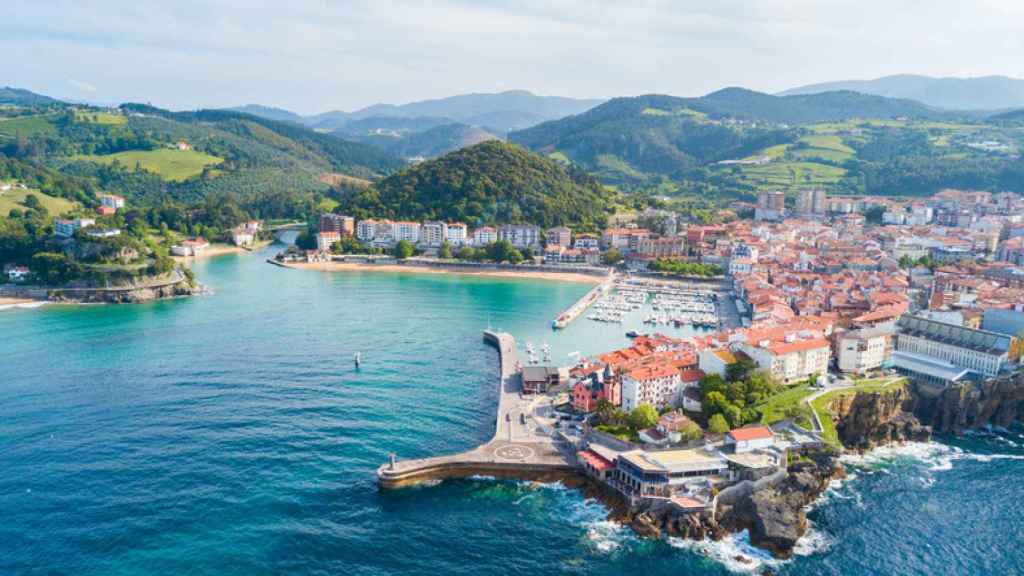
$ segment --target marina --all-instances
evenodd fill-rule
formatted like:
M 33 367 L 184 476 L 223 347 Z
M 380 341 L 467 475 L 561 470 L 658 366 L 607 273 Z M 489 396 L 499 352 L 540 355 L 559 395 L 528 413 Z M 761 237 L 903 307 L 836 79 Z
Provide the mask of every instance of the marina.
M 648 281 L 628 279 L 615 281 L 613 288 L 592 304 L 586 318 L 595 322 L 621 324 L 641 313 L 644 325 L 702 328 L 707 329 L 717 328 L 720 324 L 717 293 L 706 289 L 689 287 L 682 284 L 655 283 Z

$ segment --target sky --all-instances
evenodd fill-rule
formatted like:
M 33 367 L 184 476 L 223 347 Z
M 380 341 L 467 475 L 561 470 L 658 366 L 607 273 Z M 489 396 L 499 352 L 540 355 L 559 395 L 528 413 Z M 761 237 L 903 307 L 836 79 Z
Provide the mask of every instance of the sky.
M 464 93 L 525 89 L 538 94 L 601 98 L 656 93 L 695 97 L 730 85 L 771 92 L 805 84 L 907 73 L 943 76 L 1024 75 L 1024 0 L 640 0 L 618 1 L 438 0 L 263 0 L 225 1 L 3 0 L 0 9 L 0 83 L 62 98 L 100 103 L 145 102 L 171 109 L 222 107 L 252 103 L 281 107 L 305 114 L 337 109 L 352 110 L 380 102 L 397 104 Z

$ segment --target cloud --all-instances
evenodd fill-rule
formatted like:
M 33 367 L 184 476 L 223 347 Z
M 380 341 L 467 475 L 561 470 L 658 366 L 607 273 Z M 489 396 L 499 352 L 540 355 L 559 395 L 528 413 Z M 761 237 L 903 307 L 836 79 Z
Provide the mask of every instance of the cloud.
M 771 92 L 806 83 L 900 73 L 1024 76 L 1024 35 L 1019 34 L 1024 4 L 1015 0 L 982 0 L 968 4 L 957 0 L 676 0 L 426 0 L 289 0 L 286 9 L 273 0 L 138 0 L 130 4 L 109 0 L 84 3 L 72 0 L 7 0 L 18 19 L 0 19 L 0 52 L 5 55 L 5 81 L 59 96 L 73 76 L 89 78 L 99 85 L 91 94 L 106 101 L 140 101 L 173 108 L 225 106 L 251 102 L 281 106 L 308 113 L 332 109 L 352 109 L 377 102 L 404 102 L 465 92 L 525 88 L 539 93 L 586 97 L 628 95 L 656 92 L 696 96 L 731 84 Z
M 68 82 L 71 86 L 80 91 L 84 92 L 95 93 L 98 89 L 93 85 L 88 83 L 73 79 L 69 79 Z

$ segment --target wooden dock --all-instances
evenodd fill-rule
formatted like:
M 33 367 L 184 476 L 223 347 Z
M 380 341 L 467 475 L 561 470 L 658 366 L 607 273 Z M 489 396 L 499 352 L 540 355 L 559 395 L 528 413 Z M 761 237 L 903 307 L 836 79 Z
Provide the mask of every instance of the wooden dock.
M 531 430 L 520 422 L 520 417 L 529 418 L 530 400 L 520 397 L 521 383 L 518 368 L 519 362 L 514 339 L 509 333 L 484 331 L 484 341 L 498 348 L 501 368 L 499 380 L 499 397 L 494 437 L 490 441 L 474 449 L 462 453 L 417 459 L 399 460 L 393 455 L 390 461 L 377 469 L 378 483 L 381 488 L 396 488 L 429 480 L 477 475 L 534 480 L 554 479 L 575 470 L 572 452 L 550 437 Z

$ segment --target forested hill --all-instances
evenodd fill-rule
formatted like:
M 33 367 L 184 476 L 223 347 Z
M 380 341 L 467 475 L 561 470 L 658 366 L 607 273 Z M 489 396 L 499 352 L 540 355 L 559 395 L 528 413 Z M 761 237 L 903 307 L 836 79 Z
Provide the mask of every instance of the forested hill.
M 371 188 L 352 192 L 342 197 L 340 210 L 362 217 L 380 217 L 417 220 L 433 219 L 464 222 L 473 225 L 511 223 L 531 223 L 546 227 L 563 224 L 582 229 L 596 229 L 605 226 L 615 195 L 588 175 L 537 155 L 517 146 L 498 141 L 488 141 L 413 166 L 382 180 Z
M 985 120 L 974 114 L 937 111 L 912 101 L 843 92 L 778 97 L 730 87 L 697 99 L 655 95 L 615 99 L 584 113 L 510 134 L 510 140 L 552 158 L 577 165 L 624 190 L 650 190 L 662 195 L 678 192 L 749 198 L 762 189 L 794 190 L 817 185 L 836 193 L 862 194 L 925 195 L 946 187 L 1024 191 L 1021 161 L 1024 133 L 1012 114 Z

